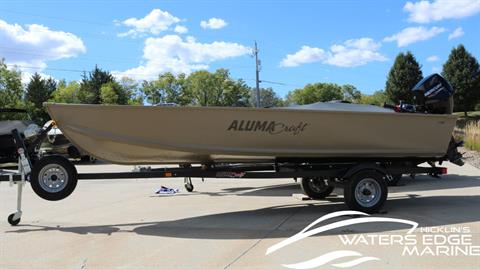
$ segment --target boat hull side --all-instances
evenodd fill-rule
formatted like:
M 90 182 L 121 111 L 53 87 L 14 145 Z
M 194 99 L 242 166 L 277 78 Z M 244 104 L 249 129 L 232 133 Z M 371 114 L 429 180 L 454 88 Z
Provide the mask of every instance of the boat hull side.
M 200 163 L 235 160 L 270 160 L 276 157 L 442 157 L 446 152 L 457 117 L 449 115 L 429 115 L 417 114 L 304 110 L 203 107 L 165 107 L 117 106 L 47 104 L 48 111 L 66 137 L 79 148 L 98 158 L 114 163 L 129 164 L 166 163 Z

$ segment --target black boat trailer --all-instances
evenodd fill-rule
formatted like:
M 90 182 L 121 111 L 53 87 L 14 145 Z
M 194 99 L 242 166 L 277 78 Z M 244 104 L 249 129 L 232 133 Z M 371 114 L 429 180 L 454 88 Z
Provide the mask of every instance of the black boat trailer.
M 67 159 L 61 156 L 48 156 L 38 159 L 31 157 L 32 153 L 31 144 L 27 147 L 16 129 L 12 133 L 16 142 L 18 157 L 18 172 L 7 172 L 0 169 L 0 181 L 9 181 L 11 186 L 17 185 L 17 211 L 8 216 L 8 222 L 12 225 L 19 224 L 22 213 L 21 206 L 23 185 L 28 181 L 37 195 L 44 199 L 53 201 L 67 198 L 74 190 L 78 180 L 94 180 L 140 178 L 184 178 L 187 191 L 193 191 L 192 177 L 205 178 L 286 178 L 301 178 L 301 186 L 305 194 L 313 199 L 322 199 L 328 196 L 336 186 L 343 187 L 345 202 L 349 208 L 369 213 L 379 212 L 386 200 L 388 192 L 388 185 L 392 185 L 403 174 L 427 174 L 437 177 L 448 172 L 445 167 L 436 167 L 435 162 L 442 162 L 448 158 L 353 158 L 278 158 L 272 163 L 213 163 L 194 166 L 187 164 L 182 164 L 178 167 L 169 167 L 143 170 L 131 172 L 99 173 L 78 173 L 74 165 Z M 431 167 L 423 167 L 418 165 L 427 162 Z

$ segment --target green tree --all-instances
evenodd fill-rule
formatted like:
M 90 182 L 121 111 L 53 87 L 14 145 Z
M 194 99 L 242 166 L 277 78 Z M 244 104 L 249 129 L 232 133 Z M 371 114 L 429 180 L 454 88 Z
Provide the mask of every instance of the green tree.
M 85 73 L 80 84 L 80 88 L 78 94 L 78 98 L 81 103 L 94 104 L 100 104 L 102 99 L 101 98 L 101 93 L 100 88 L 101 90 L 102 85 L 110 82 L 114 82 L 113 76 L 108 72 L 102 70 L 96 66 L 92 72 L 90 72 L 88 76 Z
M 387 98 L 388 99 L 385 92 L 381 90 L 375 92 L 371 95 L 362 95 L 360 101 L 360 103 L 364 104 L 368 104 L 380 106 L 383 106 L 384 103 L 387 102 Z
M 185 88 L 186 80 L 186 75 L 182 73 L 176 76 L 170 73 L 165 74 L 160 76 L 158 82 L 160 88 L 162 88 L 165 93 L 165 102 L 170 103 L 175 103 L 183 106 L 189 104 L 191 100 Z
M 143 105 L 143 98 L 142 94 L 139 90 L 139 86 L 137 82 L 135 80 L 128 77 L 122 77 L 119 82 L 120 85 L 128 98 L 127 104 L 132 105 Z
M 146 99 L 150 104 L 165 103 L 175 103 L 180 105 L 217 106 L 249 106 L 249 88 L 243 80 L 235 80 L 230 77 L 230 72 L 226 69 L 218 69 L 214 73 L 204 70 L 194 72 L 188 76 L 184 74 L 175 75 L 171 73 L 165 73 L 160 75 L 156 80 L 143 82 L 140 88 L 140 92 L 144 95 Z
M 145 97 L 147 102 L 153 105 L 157 104 L 164 101 L 163 93 L 161 91 L 156 85 L 155 81 L 146 81 L 146 80 L 142 82 L 142 84 L 140 90 Z
M 103 83 L 100 89 L 100 93 L 101 101 L 102 104 L 112 104 L 127 105 L 129 102 L 132 93 L 128 90 L 128 88 L 123 87 L 119 83 L 115 81 L 110 81 L 112 82 Z
M 51 119 L 43 106 L 43 103 L 51 99 L 53 92 L 55 92 L 57 85 L 56 81 L 51 78 L 47 79 L 42 78 L 37 72 L 31 78 L 26 88 L 25 99 L 26 104 L 29 112 L 30 117 L 38 124 L 42 124 Z
M 58 83 L 58 87 L 57 90 L 53 93 L 52 98 L 53 101 L 59 103 L 80 103 L 80 101 L 78 97 L 78 93 L 80 88 L 80 84 L 76 81 L 72 81 L 67 84 L 64 80 L 62 80 Z
M 454 107 L 456 111 L 463 111 L 466 117 L 468 111 L 474 109 L 476 104 L 480 101 L 480 89 L 478 87 L 476 74 L 480 71 L 479 64 L 474 56 L 467 51 L 463 45 L 460 45 L 455 48 L 453 48 L 446 62 L 443 66 L 443 71 L 442 75 L 449 81 L 455 90 L 454 99 Z
M 190 103 L 190 99 L 186 90 L 186 74 L 180 74 L 176 76 L 169 72 L 159 75 L 158 79 L 151 81 L 144 81 L 140 90 L 145 96 L 150 104 L 165 103 L 175 103 L 181 105 L 186 105 Z
M 249 102 L 249 87 L 241 80 L 233 80 L 230 76 L 228 69 L 219 69 L 212 73 L 205 70 L 197 71 L 189 75 L 186 81 L 186 89 L 187 95 L 191 97 L 191 104 L 202 106 L 248 106 Z
M 100 89 L 101 100 L 102 104 L 117 104 L 119 99 L 119 95 L 117 94 L 117 90 L 114 88 L 118 87 L 113 82 L 109 82 L 102 85 Z
M 339 85 L 331 83 L 315 83 L 313 84 L 307 84 L 303 89 L 297 89 L 293 91 L 288 93 L 286 102 L 289 104 L 299 104 L 297 105 L 309 104 L 317 102 L 325 102 L 335 100 L 342 100 L 344 96 L 342 89 Z
M 213 74 L 205 70 L 201 70 L 191 73 L 187 80 L 188 86 L 188 90 L 192 97 L 192 102 L 194 105 L 205 106 L 220 106 L 220 102 L 223 91 L 221 87 L 218 82 L 220 76 L 225 75 L 225 72 Z
M 284 105 L 282 99 L 277 95 L 273 89 L 269 87 L 270 88 L 260 88 L 260 103 L 261 107 L 279 107 Z M 253 87 L 250 92 L 251 99 L 250 100 L 250 106 L 256 107 L 256 91 Z
M 250 92 L 249 88 L 243 80 L 237 80 L 227 79 L 222 82 L 224 91 L 223 96 L 221 101 L 221 105 L 224 106 L 245 107 L 249 106 Z
M 361 92 L 354 86 L 350 84 L 346 84 L 341 87 L 343 95 L 343 99 L 352 103 L 360 103 L 362 96 Z
M 413 96 L 411 90 L 416 83 L 420 81 L 423 77 L 420 65 L 416 60 L 412 53 L 408 51 L 408 52 L 398 54 L 392 67 L 389 72 L 385 90 L 387 96 L 389 100 L 397 104 L 401 101 L 408 103 L 413 103 Z
M 478 74 L 477 72 L 476 79 L 476 83 L 475 85 L 476 89 L 480 89 L 480 71 Z M 475 111 L 480 111 L 480 97 L 475 107 Z
M 9 70 L 3 59 L 0 59 L 0 108 L 23 108 L 24 104 L 22 101 L 23 91 L 21 79 L 21 72 L 14 70 Z M 11 119 L 20 117 L 25 116 L 16 114 L 14 115 L 10 115 L 6 113 L 0 113 L 0 120 L 5 119 Z

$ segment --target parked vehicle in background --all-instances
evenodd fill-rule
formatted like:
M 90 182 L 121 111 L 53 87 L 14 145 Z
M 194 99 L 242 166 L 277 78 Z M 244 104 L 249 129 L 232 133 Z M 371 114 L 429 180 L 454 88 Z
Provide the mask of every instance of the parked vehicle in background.
M 72 159 L 79 159 L 83 162 L 92 161 L 93 163 L 96 159 L 92 158 L 86 153 L 82 151 L 76 147 L 65 137 L 60 129 L 55 125 L 54 125 L 47 134 L 46 138 L 41 145 L 40 150 L 40 156 L 56 155 L 60 155 Z M 51 120 L 45 123 L 44 128 L 47 128 L 53 121 Z
M 36 134 L 40 128 L 33 121 L 29 119 L 26 109 L 8 108 L 0 108 L 0 113 L 5 116 L 0 122 L 0 164 L 14 163 L 18 163 L 18 156 L 17 149 L 12 131 L 17 130 L 19 136 L 25 139 L 26 144 L 30 142 L 35 138 Z

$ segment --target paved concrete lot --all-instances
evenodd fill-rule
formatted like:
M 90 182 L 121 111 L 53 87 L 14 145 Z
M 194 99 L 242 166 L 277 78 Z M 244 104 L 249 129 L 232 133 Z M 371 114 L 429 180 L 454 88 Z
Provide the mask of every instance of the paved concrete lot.
M 191 194 L 183 190 L 183 179 L 149 179 L 81 181 L 73 195 L 63 201 L 51 202 L 40 200 L 27 185 L 25 189 L 22 223 L 16 227 L 9 226 L 5 218 L 15 210 L 16 189 L 8 187 L 7 183 L 0 185 L 0 268 L 10 269 L 23 268 L 256 268 L 284 268 L 281 264 L 292 264 L 312 259 L 334 250 L 351 250 L 381 259 L 363 263 L 354 268 L 480 268 L 480 234 L 480 170 L 467 165 L 461 168 L 448 164 L 450 175 L 437 179 L 420 175 L 415 181 L 407 177 L 401 180 L 401 186 L 391 188 L 384 213 L 374 216 L 406 219 L 419 223 L 419 228 L 414 231 L 415 236 L 431 233 L 448 237 L 461 233 L 471 239 L 457 245 L 469 249 L 471 255 L 453 255 L 429 253 L 402 256 L 404 245 L 380 243 L 344 245 L 338 235 L 405 235 L 410 227 L 402 224 L 374 223 L 349 226 L 306 238 L 265 256 L 267 248 L 299 232 L 309 224 L 325 214 L 346 209 L 341 196 L 342 190 L 335 190 L 339 195 L 330 197 L 327 201 L 303 201 L 292 198 L 292 194 L 301 192 L 299 186 L 290 179 L 270 180 L 210 179 L 203 184 L 200 179 L 194 179 L 195 191 Z M 82 172 L 129 171 L 132 167 L 109 165 L 82 165 L 77 168 Z M 181 193 L 169 196 L 154 195 L 154 191 L 162 185 L 181 189 Z M 353 258 L 341 258 L 321 268 L 334 268 L 330 264 L 349 261 Z

